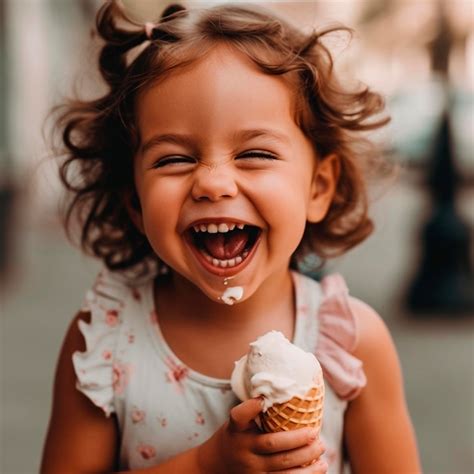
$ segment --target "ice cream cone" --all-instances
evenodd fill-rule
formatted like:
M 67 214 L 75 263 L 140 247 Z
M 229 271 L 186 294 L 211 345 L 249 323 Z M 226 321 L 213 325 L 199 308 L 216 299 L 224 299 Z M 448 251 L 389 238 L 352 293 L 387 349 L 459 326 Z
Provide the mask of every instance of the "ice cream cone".
M 267 432 L 289 431 L 304 427 L 314 427 L 320 430 L 322 423 L 324 395 L 324 383 L 312 387 L 303 397 L 295 397 L 284 403 L 277 403 L 268 408 L 267 411 L 260 414 L 260 421 L 263 430 Z

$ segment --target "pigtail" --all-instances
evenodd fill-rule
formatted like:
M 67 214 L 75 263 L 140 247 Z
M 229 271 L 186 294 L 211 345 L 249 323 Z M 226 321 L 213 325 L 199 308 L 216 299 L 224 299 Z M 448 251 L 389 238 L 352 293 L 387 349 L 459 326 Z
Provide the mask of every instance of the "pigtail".
M 128 30 L 119 28 L 117 24 L 118 21 L 129 22 L 124 13 L 122 8 L 118 5 L 116 1 L 112 0 L 107 3 L 99 10 L 96 21 L 96 29 L 99 35 L 105 42 L 99 57 L 99 64 L 101 75 L 113 90 L 119 86 L 128 70 L 127 56 L 130 51 L 147 41 L 158 42 L 173 42 L 178 39 L 176 35 L 165 29 L 160 28 L 161 25 L 183 15 L 186 10 L 183 6 L 176 4 L 169 5 L 162 13 L 159 25 L 144 24 L 139 31 Z
M 99 57 L 99 66 L 101 74 L 104 79 L 112 89 L 118 88 L 127 70 L 127 65 L 126 54 L 132 49 L 138 46 L 148 39 L 145 30 L 139 31 L 128 31 L 117 27 L 117 18 L 127 21 L 122 10 L 115 1 L 110 1 L 99 10 L 96 21 L 96 29 L 99 35 L 105 42 Z
M 184 14 L 179 12 L 187 12 L 186 8 L 180 4 L 171 4 L 166 7 L 161 16 L 161 23 L 163 23 L 171 20 L 175 18 L 177 16 L 182 15 Z

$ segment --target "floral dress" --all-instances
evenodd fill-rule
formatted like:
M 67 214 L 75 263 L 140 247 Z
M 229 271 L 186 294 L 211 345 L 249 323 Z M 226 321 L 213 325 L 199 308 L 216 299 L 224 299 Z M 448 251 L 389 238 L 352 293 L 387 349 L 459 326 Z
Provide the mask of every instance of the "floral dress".
M 154 309 L 153 277 L 138 280 L 104 270 L 100 272 L 91 290 L 87 293 L 84 310 L 91 313 L 90 323 L 79 320 L 79 328 L 85 339 L 86 351 L 73 353 L 73 363 L 77 379 L 77 389 L 104 411 L 105 416 L 116 415 L 120 429 L 120 470 L 151 467 L 205 441 L 227 420 L 230 409 L 239 402 L 231 389 L 229 380 L 213 378 L 196 371 L 182 363 L 169 347 L 160 330 L 159 316 Z M 320 283 L 293 271 L 296 305 L 296 322 L 293 343 L 305 350 L 314 352 L 322 366 L 326 385 L 322 435 L 326 448 L 325 456 L 331 474 L 341 473 L 343 469 L 342 451 L 344 414 L 348 400 L 355 398 L 366 382 L 361 362 L 351 354 L 357 339 L 355 320 L 348 304 L 348 293 L 343 278 L 336 274 L 327 276 Z

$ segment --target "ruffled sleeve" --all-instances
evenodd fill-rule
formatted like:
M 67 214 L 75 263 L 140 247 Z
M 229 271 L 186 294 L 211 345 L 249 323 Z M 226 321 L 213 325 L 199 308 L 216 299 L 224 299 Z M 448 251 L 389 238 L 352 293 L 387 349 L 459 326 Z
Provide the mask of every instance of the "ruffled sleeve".
M 366 377 L 362 366 L 362 362 L 351 354 L 357 343 L 357 330 L 355 318 L 349 304 L 349 297 L 348 290 L 343 277 L 338 274 L 333 274 L 324 278 L 321 282 L 323 297 L 319 310 L 319 334 L 316 349 L 316 355 L 323 369 L 324 375 L 330 385 L 340 398 L 346 400 L 351 400 L 355 398 L 366 384 Z
M 99 274 L 91 290 L 87 292 L 82 310 L 91 313 L 90 324 L 79 319 L 78 326 L 85 340 L 86 348 L 85 352 L 75 351 L 72 359 L 77 379 L 76 388 L 88 397 L 94 404 L 102 409 L 108 418 L 115 411 L 114 404 L 114 388 L 115 356 L 121 322 L 121 315 L 124 304 L 124 284 L 109 272 L 103 270 Z

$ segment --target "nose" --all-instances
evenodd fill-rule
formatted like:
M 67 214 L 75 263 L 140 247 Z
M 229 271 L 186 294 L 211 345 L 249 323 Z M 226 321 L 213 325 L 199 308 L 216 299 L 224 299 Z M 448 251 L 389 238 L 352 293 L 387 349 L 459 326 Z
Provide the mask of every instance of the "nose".
M 221 166 L 209 168 L 205 166 L 201 166 L 194 172 L 194 179 L 191 193 L 194 200 L 199 201 L 218 201 L 223 198 L 235 197 L 238 191 L 238 187 L 232 172 L 227 166 Z

